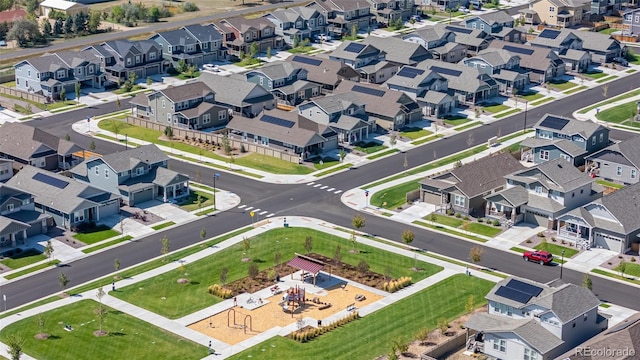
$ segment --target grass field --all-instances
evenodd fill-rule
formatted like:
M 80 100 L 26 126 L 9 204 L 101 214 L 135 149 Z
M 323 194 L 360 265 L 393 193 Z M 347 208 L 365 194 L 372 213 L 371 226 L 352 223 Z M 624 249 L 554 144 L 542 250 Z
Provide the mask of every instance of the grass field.
M 236 158 L 233 163 L 240 166 L 245 166 L 250 168 L 276 174 L 289 174 L 304 175 L 313 172 L 314 170 L 306 166 L 283 160 L 270 156 L 261 154 L 251 153 L 251 154 Z
M 563 249 L 565 251 L 564 256 L 565 259 L 570 258 L 574 256 L 580 252 L 572 248 L 567 247 L 547 242 L 545 247 L 542 242 L 533 248 L 539 250 L 543 250 L 549 252 L 555 256 L 553 257 L 561 257 Z M 561 260 L 560 258 L 556 260 Z
M 45 324 L 42 331 L 52 336 L 46 340 L 34 340 L 34 335 L 41 332 L 33 318 L 27 318 L 9 325 L 0 332 L 0 338 L 3 342 L 12 334 L 18 334 L 24 338 L 24 353 L 38 359 L 81 360 L 86 359 L 117 360 L 127 358 L 139 360 L 153 360 L 166 358 L 169 353 L 173 359 L 201 359 L 209 353 L 207 347 L 172 334 L 134 317 L 110 308 L 103 324 L 102 329 L 110 332 L 109 336 L 97 337 L 92 333 L 100 328 L 94 310 L 98 308 L 98 302 L 91 300 L 85 300 L 42 313 Z M 64 324 L 70 324 L 74 331 L 65 331 Z
M 450 228 L 445 228 L 439 225 L 432 225 L 420 220 L 416 220 L 411 223 L 418 225 L 428 228 L 440 231 L 456 236 L 464 238 L 483 243 L 487 242 L 489 240 L 472 235 L 467 234 L 469 233 L 448 229 Z
M 603 186 L 610 187 L 616 189 L 620 189 L 624 187 L 624 185 L 607 181 L 606 180 L 598 179 L 595 182 Z
M 636 280 L 630 279 L 625 275 L 624 277 L 619 275 L 619 273 L 614 273 L 607 271 L 599 269 L 592 269 L 591 272 L 609 277 L 624 281 L 638 285 L 640 285 L 640 280 Z
M 549 86 L 558 90 L 563 91 L 568 90 L 577 86 L 578 84 L 565 80 L 562 80 L 558 81 L 552 81 Z
M 3 276 L 9 280 L 20 277 L 27 274 L 47 268 L 56 265 L 60 263 L 60 261 L 58 260 L 53 260 L 38 265 L 29 267 L 27 268 L 8 275 Z
M 177 203 L 183 210 L 188 211 L 193 211 L 198 210 L 202 208 L 214 205 L 213 194 L 206 192 L 195 190 L 192 189 L 187 197 L 180 199 Z M 201 203 L 200 207 L 198 204 L 198 200 L 200 198 Z
M 584 114 L 603 105 L 626 99 L 632 97 L 639 95 L 640 95 L 640 89 L 637 89 L 618 96 L 604 101 L 600 102 L 588 107 L 582 109 L 577 113 L 581 114 Z
M 120 235 L 120 233 L 110 228 L 105 225 L 99 225 L 94 228 L 86 230 L 80 233 L 74 234 L 73 238 L 84 243 L 88 245 Z
M 608 74 L 600 71 L 589 71 L 591 72 L 587 72 L 583 73 L 583 75 L 592 79 L 595 80 L 608 76 Z
M 614 80 L 618 78 L 618 76 L 614 75 L 612 76 L 610 76 L 596 80 L 597 83 L 603 83 L 605 82 Z
M 517 108 L 515 109 L 514 109 L 500 113 L 501 114 L 494 115 L 494 117 L 498 119 L 512 115 L 521 111 L 522 110 Z
M 116 239 L 85 249 L 83 249 L 82 252 L 88 254 L 116 244 L 126 241 L 130 240 L 133 238 L 132 237 L 128 235 L 117 239 Z
M 490 226 L 478 223 L 470 223 L 467 230 L 468 231 L 481 235 L 487 236 L 489 237 L 493 237 L 499 234 L 502 230 L 500 227 Z
M 451 118 L 445 118 L 444 123 L 454 127 L 457 126 L 464 124 L 472 120 L 466 117 L 453 117 Z
M 330 157 L 325 157 L 323 158 L 322 159 L 322 165 L 320 162 L 320 158 L 316 158 L 313 162 L 315 170 L 322 170 L 336 165 L 340 163 L 341 162 L 337 159 Z
M 198 261 L 185 265 L 187 275 L 183 276 L 177 270 L 162 274 L 150 279 L 120 289 L 109 294 L 169 318 L 175 319 L 220 302 L 220 298 L 207 294 L 207 287 L 220 282 L 220 273 L 223 266 L 228 268 L 227 283 L 246 277 L 249 264 L 241 261 L 242 258 L 250 258 L 261 270 L 273 266 L 275 251 L 282 253 L 282 261 L 286 262 L 293 258 L 295 253 L 306 253 L 304 243 L 307 236 L 312 236 L 313 252 L 332 257 L 337 245 L 342 246 L 342 261 L 356 266 L 360 260 L 367 261 L 372 271 L 384 274 L 388 266 L 391 270 L 390 276 L 396 278 L 403 276 L 411 276 L 415 282 L 441 271 L 441 267 L 421 262 L 417 266 L 425 270 L 416 273 L 410 269 L 414 266 L 414 259 L 394 254 L 375 248 L 360 244 L 355 247 L 361 252 L 354 254 L 350 253 L 351 245 L 349 240 L 308 228 L 295 228 L 290 227 L 272 230 L 250 239 L 252 248 L 247 252 L 243 250 L 243 244 L 239 243 Z M 187 277 L 191 282 L 187 284 L 180 284 L 176 281 L 181 277 Z
M 306 343 L 300 343 L 281 337 L 275 337 L 229 358 L 238 360 L 250 358 L 267 359 L 295 359 L 302 355 L 308 359 L 330 359 L 334 360 L 373 359 L 387 353 L 391 345 L 390 339 L 397 339 L 404 343 L 414 340 L 416 334 L 421 328 L 435 329 L 438 319 L 444 318 L 450 321 L 464 314 L 466 301 L 470 296 L 474 297 L 476 306 L 482 306 L 487 303 L 484 297 L 494 284 L 483 279 L 461 275 L 454 275 L 422 291 L 336 330 L 332 331 Z
M 344 169 L 350 168 L 354 165 L 350 163 L 346 163 L 339 166 L 331 168 L 319 173 L 315 174 L 313 176 L 320 177 L 339 171 L 340 171 Z
M 493 104 L 491 105 L 490 105 L 482 107 L 482 110 L 494 114 L 492 113 L 496 113 L 504 111 L 509 109 L 509 106 L 501 104 Z
M 371 142 L 364 143 L 360 142 L 361 143 L 356 144 L 355 148 L 356 150 L 367 154 L 371 154 L 385 149 L 388 147 L 378 142 L 371 141 Z
M 5 259 L 0 260 L 0 263 L 9 268 L 13 270 L 41 261 L 46 260 L 46 256 L 41 253 L 41 252 L 34 249 L 27 249 L 18 254 L 14 254 L 13 256 L 4 258 Z
M 533 91 L 529 91 L 531 92 L 528 92 L 518 96 L 521 99 L 528 101 L 534 101 L 544 97 L 544 95 L 538 92 Z
M 587 86 L 578 86 L 580 87 L 575 87 L 569 90 L 562 92 L 565 94 L 571 94 L 584 90 L 588 88 Z
M 399 149 L 390 149 L 385 151 L 384 151 L 368 156 L 367 159 L 372 160 L 385 156 L 396 153 L 400 151 Z
M 633 101 L 622 104 L 603 110 L 596 114 L 596 118 L 600 120 L 615 123 L 622 123 L 637 114 L 637 105 L 636 101 Z
M 636 263 L 631 262 L 627 262 L 625 268 L 625 274 L 633 276 L 640 277 L 640 265 Z M 616 271 L 620 271 L 620 267 L 619 266 L 615 268 Z
M 167 222 L 161 223 L 157 225 L 153 226 L 152 227 L 153 230 L 160 230 L 170 226 L 175 225 L 175 222 L 171 221 L 169 221 Z
M 415 140 L 432 134 L 432 132 L 421 128 L 408 128 L 410 129 L 406 129 L 400 133 L 401 136 L 406 137 L 410 139 Z
M 547 102 L 553 101 L 556 98 L 552 97 L 547 97 L 530 103 L 531 106 L 535 106 L 543 104 Z
M 463 224 L 463 220 L 455 217 L 445 215 L 435 214 L 435 218 L 432 218 L 432 215 L 426 215 L 425 219 L 436 222 L 436 223 L 456 228 L 462 225 Z
M 460 132 L 476 126 L 482 124 L 482 122 L 480 121 L 475 121 L 470 123 L 469 123 L 459 127 L 455 128 L 455 132 L 456 131 Z

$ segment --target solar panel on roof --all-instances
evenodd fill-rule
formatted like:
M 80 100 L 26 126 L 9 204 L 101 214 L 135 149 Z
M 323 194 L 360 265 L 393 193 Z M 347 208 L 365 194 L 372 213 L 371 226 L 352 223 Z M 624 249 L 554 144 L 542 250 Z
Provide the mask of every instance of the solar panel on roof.
M 530 300 L 532 296 L 523 292 L 508 287 L 502 286 L 495 292 L 496 295 L 515 301 L 520 303 L 525 304 Z
M 354 53 L 358 53 L 364 49 L 365 47 L 365 45 L 358 43 L 351 43 L 343 50 L 345 51 Z
M 548 39 L 556 39 L 561 33 L 560 31 L 548 29 L 544 29 L 538 36 L 538 37 Z
M 460 76 L 462 73 L 462 71 L 439 67 L 437 66 L 433 66 L 429 69 L 437 73 L 446 75 L 455 76 Z
M 445 30 L 446 29 L 450 31 L 462 33 L 467 34 L 471 34 L 473 30 L 471 29 L 459 27 L 449 26 L 445 26 Z
M 43 173 L 37 173 L 31 178 L 33 179 L 48 185 L 56 187 L 60 189 L 62 189 L 67 188 L 65 187 L 69 185 L 69 182 L 58 179 Z
M 504 45 L 503 48 L 504 50 L 515 53 L 527 55 L 531 55 L 535 52 L 534 51 L 533 49 L 525 49 L 513 46 L 508 45 Z
M 385 92 L 386 91 L 374 89 L 358 85 L 354 85 L 352 88 L 352 91 L 359 92 L 361 93 L 375 96 L 380 97 L 384 96 Z
M 260 121 L 284 127 L 291 128 L 295 125 L 295 122 L 288 120 L 268 115 L 265 115 L 261 116 Z
M 534 297 L 539 295 L 542 291 L 543 289 L 537 286 L 526 283 L 515 279 L 511 279 L 506 285 L 508 287 L 519 291 L 530 295 Z
M 418 75 L 424 74 L 424 70 L 420 69 L 411 68 L 405 67 L 400 70 L 397 74 L 398 76 L 410 78 L 414 78 Z
M 322 64 L 322 61 L 317 59 L 308 58 L 296 55 L 297 56 L 294 56 L 292 60 L 296 62 L 302 63 L 314 66 L 318 66 Z
M 557 130 L 562 130 L 569 122 L 569 120 L 553 116 L 547 116 L 540 124 L 541 127 L 544 127 Z

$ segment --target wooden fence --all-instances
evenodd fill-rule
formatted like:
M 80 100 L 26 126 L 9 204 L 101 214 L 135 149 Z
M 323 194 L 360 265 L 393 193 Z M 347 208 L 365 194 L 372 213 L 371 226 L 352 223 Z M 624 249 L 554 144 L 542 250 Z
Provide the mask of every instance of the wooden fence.
M 466 332 L 461 332 L 443 343 L 432 349 L 420 355 L 420 360 L 426 360 L 439 359 L 443 357 L 443 355 L 449 354 L 462 348 L 464 348 L 466 341 L 467 336 Z
M 15 80 L 15 76 L 13 72 L 9 73 L 8 72 L 4 72 L 0 74 L 0 84 L 10 82 Z
M 47 103 L 47 98 L 43 95 L 31 93 L 13 88 L 6 87 L 0 85 L 0 93 L 8 95 L 22 99 L 43 104 Z
M 244 147 L 245 151 L 269 156 L 293 163 L 300 163 L 301 159 L 299 155 L 289 151 L 277 149 L 247 141 L 244 141 L 230 137 L 229 140 L 230 146 L 234 149 L 240 149 Z M 224 137 L 223 134 L 193 130 L 175 127 L 172 127 L 173 138 L 182 139 L 192 139 L 202 143 L 209 144 L 221 145 Z M 126 120 L 129 124 L 159 131 L 164 132 L 166 127 L 165 125 L 132 116 L 128 116 Z

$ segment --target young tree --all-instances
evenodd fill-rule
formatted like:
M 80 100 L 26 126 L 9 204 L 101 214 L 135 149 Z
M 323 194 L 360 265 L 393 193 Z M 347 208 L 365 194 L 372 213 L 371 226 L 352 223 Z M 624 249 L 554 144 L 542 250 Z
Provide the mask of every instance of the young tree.
M 449 328 L 449 324 L 447 320 L 444 318 L 440 318 L 437 322 L 437 327 L 440 331 L 443 336 L 446 336 L 447 333 Z
M 76 82 L 75 87 L 75 91 L 76 101 L 78 101 L 79 103 L 81 92 L 81 86 L 79 82 Z
M 121 108 L 121 102 L 119 97 L 117 97 L 116 101 L 116 105 L 120 111 Z
M 593 289 L 593 284 L 591 279 L 587 273 L 585 273 L 582 280 L 581 286 L 588 289 L 592 291 Z
M 470 148 L 474 145 L 475 141 L 475 140 L 474 136 L 472 132 L 470 132 L 467 139 L 467 144 L 468 148 Z
M 467 313 L 471 313 L 474 310 L 475 306 L 475 302 L 474 295 L 469 295 L 469 296 L 465 305 L 465 309 Z
M 70 135 L 67 133 L 65 136 L 65 140 L 68 141 L 70 141 Z
M 120 121 L 116 120 L 115 120 L 111 122 L 111 129 L 114 134 L 115 134 L 115 138 L 118 139 L 120 132 L 121 132 L 122 124 Z
M 99 300 L 99 308 L 94 311 L 97 316 L 99 324 L 99 335 L 104 335 L 102 328 L 103 323 L 107 314 L 107 312 L 102 303 L 102 299 L 106 294 L 101 286 L 97 290 L 96 298 Z
M 65 87 L 63 86 L 60 91 L 59 96 L 61 101 L 63 101 L 63 102 L 67 100 L 66 91 Z
M 60 287 L 64 290 L 70 281 L 67 276 L 66 273 L 62 272 L 59 275 L 58 279 Z
M 251 43 L 249 51 L 250 51 L 249 54 L 251 58 L 255 58 L 259 53 L 259 47 L 258 43 L 254 41 L 254 42 Z
M 22 350 L 26 341 L 20 334 L 14 333 L 7 336 L 6 340 L 4 342 L 7 347 L 7 352 L 11 359 L 12 360 L 19 360 L 22 354 Z
M 469 255 L 471 260 L 473 263 L 477 263 L 481 261 L 483 253 L 483 248 L 479 247 L 480 246 L 476 246 L 471 248 L 470 253 Z
M 95 151 L 96 147 L 96 145 L 94 141 L 92 140 L 90 144 L 90 146 L 89 146 L 91 151 Z
M 342 163 L 347 154 L 345 150 L 342 148 L 341 147 L 339 154 L 341 164 Z
M 604 84 L 602 87 L 602 94 L 604 98 L 605 96 L 605 99 L 608 95 L 608 90 L 609 86 L 608 84 Z
M 198 194 L 196 200 L 198 208 L 200 211 L 205 200 L 201 195 L 202 194 Z
M 121 266 L 121 264 L 118 258 L 117 257 L 114 261 L 114 267 L 115 271 L 119 271 L 119 270 Z
M 84 14 L 85 13 L 79 12 L 75 15 L 74 20 L 74 25 L 73 30 L 75 34 L 81 34 L 85 31 L 86 25 L 86 18 Z
M 64 23 L 64 31 L 65 35 L 69 35 L 72 34 L 73 30 L 73 19 L 71 16 L 67 16 L 67 17 Z
M 161 246 L 161 253 L 164 257 L 162 261 L 164 261 L 163 262 L 167 260 L 167 255 L 170 251 L 170 241 L 165 235 L 161 240 L 160 238 Z
M 248 270 L 248 276 L 253 280 L 255 280 L 259 272 L 259 269 L 257 264 L 253 262 L 252 261 L 249 265 Z
M 369 265 L 366 261 L 362 260 L 358 263 L 357 267 L 358 271 L 361 275 L 363 278 L 369 270 L 370 266 Z
M 43 313 L 38 313 L 35 318 L 35 322 L 38 327 L 39 333 L 40 334 L 44 335 L 45 334 L 44 332 L 45 320 L 43 315 L 41 314 Z
M 171 126 L 166 126 L 164 132 L 164 134 L 167 138 L 172 139 L 173 137 L 173 130 Z
M 267 59 L 271 59 L 272 55 L 272 49 L 269 45 L 269 47 L 267 47 L 266 54 Z
M 621 260 L 621 261 L 616 269 L 620 272 L 620 276 L 623 277 L 625 276 L 625 273 L 627 269 L 627 263 L 625 260 Z
M 248 255 L 250 251 L 251 247 L 251 242 L 250 238 L 244 237 L 243 236 L 242 245 L 243 243 L 243 248 L 244 252 Z
M 411 244 L 415 238 L 415 234 L 409 229 L 405 229 L 402 233 L 401 235 L 402 239 L 403 242 L 407 245 Z
M 225 286 L 227 281 L 228 273 L 228 269 L 227 267 L 223 267 L 221 270 L 220 276 L 220 280 L 223 286 Z
M 54 250 L 55 250 L 52 244 L 51 240 L 47 240 L 44 250 L 44 255 L 51 261 L 53 256 Z
M 313 247 L 312 244 L 312 238 L 311 236 L 307 236 L 305 239 L 304 247 L 307 252 L 307 254 L 311 253 Z
M 360 230 L 360 229 L 364 228 L 366 224 L 366 218 L 363 216 L 359 214 L 356 214 L 352 220 L 352 224 L 359 232 Z
M 340 245 L 337 245 L 333 256 L 333 261 L 337 268 L 339 269 L 341 262 L 342 258 L 341 247 Z
M 393 132 L 390 136 L 389 142 L 392 148 L 396 145 L 397 141 L 397 135 L 394 133 Z
M 207 232 L 206 228 L 203 227 L 200 232 L 200 237 L 203 242 L 206 238 L 207 234 Z
M 350 37 L 351 35 L 351 40 L 355 40 L 357 39 L 358 29 L 357 25 L 354 24 L 351 29 Z
M 63 28 L 64 24 L 62 19 L 59 18 L 55 20 L 53 30 L 53 34 L 57 36 L 61 35 L 63 32 Z

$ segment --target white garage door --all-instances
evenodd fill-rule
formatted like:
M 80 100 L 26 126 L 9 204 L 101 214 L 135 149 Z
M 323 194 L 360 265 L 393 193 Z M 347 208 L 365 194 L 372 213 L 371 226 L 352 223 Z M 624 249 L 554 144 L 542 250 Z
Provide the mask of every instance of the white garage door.
M 620 251 L 621 243 L 623 241 L 621 238 L 612 236 L 608 234 L 598 233 L 600 232 L 594 232 L 595 246 L 600 247 L 614 251 Z
M 106 205 L 99 208 L 99 214 L 101 219 L 104 217 L 111 215 L 117 214 L 119 209 L 119 201 L 117 201 Z
M 429 204 L 440 205 L 441 203 L 441 196 L 440 194 L 436 194 L 430 193 L 426 191 L 422 193 L 423 197 L 422 201 Z
M 545 215 L 534 212 L 527 210 L 525 213 L 525 222 L 528 223 L 546 227 L 548 226 L 548 217 Z

